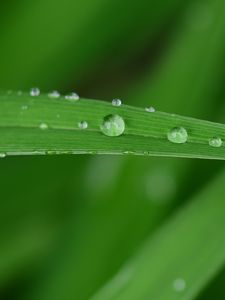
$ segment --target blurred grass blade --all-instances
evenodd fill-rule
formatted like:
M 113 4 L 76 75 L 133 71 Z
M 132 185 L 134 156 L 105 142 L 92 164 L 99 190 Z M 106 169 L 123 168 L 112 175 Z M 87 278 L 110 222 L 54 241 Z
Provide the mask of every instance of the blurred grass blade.
M 161 0 L 156 3 L 149 1 L 142 1 L 141 6 L 139 1 L 123 0 L 106 1 L 100 0 L 65 0 L 65 2 L 48 0 L 30 1 L 20 1 L 18 5 L 11 7 L 6 18 L 0 28 L 1 35 L 0 59 L 1 70 L 0 77 L 0 86 L 6 88 L 28 88 L 34 84 L 46 89 L 52 87 L 60 87 L 64 81 L 64 88 L 68 86 L 65 82 L 79 82 L 102 63 L 110 57 L 109 61 L 115 60 L 122 61 L 127 57 L 142 49 L 154 35 L 168 20 L 176 10 L 186 5 L 186 1 L 173 0 L 167 1 Z M 14 50 L 16 44 L 16 56 Z
M 74 201 L 73 194 L 71 196 L 71 186 L 76 186 L 76 196 L 82 199 L 82 167 L 86 166 L 84 157 L 76 157 L 66 156 L 64 157 L 52 156 L 47 159 L 43 157 L 13 157 L 9 160 L 0 160 L 1 203 L 0 218 L 0 235 L 1 239 L 0 256 L 0 289 L 9 285 L 12 279 L 20 281 L 20 275 L 24 272 L 29 274 L 32 273 L 37 262 L 43 261 L 49 253 L 61 234 L 62 229 L 67 221 L 71 210 L 78 211 L 78 201 Z M 77 167 L 79 170 L 79 179 L 74 172 Z M 61 202 L 63 194 L 63 204 Z
M 203 288 L 217 273 L 223 267 L 225 260 L 225 254 L 224 250 L 225 246 L 224 232 L 225 220 L 224 215 L 225 207 L 225 203 L 222 198 L 225 191 L 224 187 L 225 175 L 224 171 L 218 178 L 194 198 L 192 202 L 185 206 L 155 233 L 153 237 L 142 246 L 140 250 L 118 273 L 114 278 L 91 299 L 94 300 L 122 300 L 151 299 L 168 300 L 183 299 L 190 300 L 195 298 Z
M 223 37 L 225 33 L 225 4 L 223 0 L 208 0 L 204 1 L 199 1 L 190 4 L 177 31 L 177 34 L 166 56 L 162 60 L 154 75 L 150 74 L 143 78 L 141 82 L 131 90 L 130 96 L 134 102 L 140 101 L 148 106 L 151 100 L 151 105 L 155 106 L 160 110 L 172 112 L 175 108 L 179 114 L 190 114 L 195 117 L 207 117 L 220 108 L 218 106 L 221 100 L 221 88 L 223 92 L 224 80 L 224 69 L 225 63 L 224 59 L 225 43 Z
M 0 146 L 1 152 L 9 155 L 58 153 L 94 153 L 117 154 L 129 154 L 180 157 L 221 159 L 225 159 L 225 155 L 224 146 L 215 147 L 209 146 L 209 140 L 215 137 L 225 140 L 225 125 L 176 115 L 172 115 L 160 112 L 149 113 L 142 109 L 124 105 L 119 108 L 108 103 L 94 100 L 89 100 L 69 101 L 64 99 L 52 100 L 45 96 L 38 97 L 38 99 L 29 95 L 25 95 L 21 97 L 13 95 L 9 96 L 1 96 L 0 101 Z M 126 125 L 123 135 L 115 138 L 107 136 L 101 132 L 100 128 L 104 122 L 104 118 L 109 115 L 118 115 L 122 117 Z M 183 128 L 184 133 L 180 133 L 177 135 L 185 135 L 181 137 L 189 140 L 186 144 L 179 140 L 175 143 L 168 140 L 167 136 L 173 134 L 173 128 Z M 79 129 L 78 124 L 83 121 L 87 122 L 88 128 Z

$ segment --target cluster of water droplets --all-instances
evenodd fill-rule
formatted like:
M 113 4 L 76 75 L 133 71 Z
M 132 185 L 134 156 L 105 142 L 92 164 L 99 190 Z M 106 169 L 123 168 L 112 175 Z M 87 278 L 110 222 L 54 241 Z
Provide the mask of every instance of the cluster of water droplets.
M 80 99 L 79 95 L 77 93 L 73 92 L 65 96 L 65 99 L 70 100 L 74 100 L 76 101 Z M 35 87 L 33 88 L 31 88 L 30 92 L 30 96 L 35 97 L 41 96 L 40 95 L 41 93 L 39 88 Z M 55 90 L 54 90 L 49 93 L 48 92 L 48 97 L 51 98 L 59 98 L 61 95 L 59 91 Z M 19 90 L 18 94 L 20 92 Z M 22 92 L 21 93 L 22 95 Z
M 100 129 L 103 134 L 110 137 L 116 137 L 120 136 L 124 133 L 126 128 L 126 124 L 124 118 L 117 113 L 112 113 L 104 116 L 100 125 Z M 188 132 L 184 127 L 180 126 L 181 127 L 175 127 L 171 129 L 167 132 L 167 138 L 171 143 L 178 144 L 185 144 L 188 140 Z M 208 143 L 210 147 L 218 148 L 222 146 L 224 141 L 219 137 L 215 136 L 208 139 Z M 66 99 L 72 101 L 78 101 L 80 98 L 78 94 L 73 92 L 63 97 Z M 35 87 L 30 90 L 30 97 L 37 97 L 41 95 L 40 88 Z M 78 129 L 83 130 L 87 129 L 89 126 L 88 120 L 81 120 L 78 124 Z M 48 93 L 48 97 L 51 98 L 56 99 L 61 97 L 61 93 L 56 90 L 54 90 Z M 118 108 L 122 106 L 122 100 L 118 98 L 114 98 L 111 103 L 113 107 Z M 49 128 L 48 124 L 42 121 L 39 125 L 40 130 L 45 130 Z M 150 107 L 145 107 L 145 111 L 148 113 L 155 113 L 156 111 L 153 106 L 148 106 Z M 29 106 L 27 105 L 21 105 L 21 112 L 28 110 Z M 23 92 L 18 90 L 17 95 L 22 96 Z M 0 153 L 0 158 L 5 157 L 5 153 Z M 10 89 L 7 93 L 10 95 L 14 92 Z M 59 112 L 56 116 L 59 120 L 60 117 Z

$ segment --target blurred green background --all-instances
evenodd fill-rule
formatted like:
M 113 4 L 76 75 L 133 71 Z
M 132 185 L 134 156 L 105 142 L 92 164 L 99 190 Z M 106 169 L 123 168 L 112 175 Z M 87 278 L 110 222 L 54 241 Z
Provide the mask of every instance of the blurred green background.
M 44 93 L 54 89 L 64 93 L 75 91 L 83 97 L 110 100 L 120 97 L 124 103 L 143 107 L 153 105 L 156 109 L 220 122 L 224 122 L 225 46 L 225 0 L 132 0 L 32 0 L 0 1 L 0 89 L 27 90 L 37 85 Z M 224 165 L 220 162 L 142 157 L 77 156 L 10 157 L 0 160 L 0 201 L 0 299 L 82 300 L 89 299 L 104 285 L 135 252 L 141 244 L 193 195 L 205 186 Z M 223 270 L 199 299 L 216 299 L 225 299 L 225 274 Z

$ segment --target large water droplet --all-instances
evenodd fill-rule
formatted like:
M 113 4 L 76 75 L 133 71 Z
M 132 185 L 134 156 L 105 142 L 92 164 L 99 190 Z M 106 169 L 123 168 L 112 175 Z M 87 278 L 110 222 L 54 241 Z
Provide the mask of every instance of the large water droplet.
M 88 128 L 88 124 L 87 121 L 82 121 L 78 123 L 78 127 L 81 129 L 87 129 Z
M 6 157 L 6 153 L 0 153 L 0 158 L 5 158 Z
M 39 128 L 43 130 L 44 130 L 48 129 L 48 125 L 45 123 L 40 123 Z
M 65 99 L 70 100 L 76 101 L 79 100 L 80 97 L 79 96 L 77 93 L 74 92 L 70 94 L 65 96 Z
M 112 105 L 115 106 L 119 107 L 120 106 L 122 105 L 122 101 L 119 99 L 113 99 L 112 101 Z
M 181 278 L 176 278 L 178 279 L 175 279 L 173 283 L 173 287 L 176 292 L 181 292 L 186 288 L 186 284 L 185 280 Z
M 30 91 L 30 95 L 34 97 L 37 96 L 41 95 L 40 94 L 40 89 L 38 88 L 32 88 Z
M 218 147 L 218 148 L 222 146 L 222 142 L 223 143 L 221 138 L 217 137 L 212 137 L 214 138 L 209 139 L 209 145 L 213 147 Z
M 172 129 L 168 132 L 167 136 L 168 140 L 174 143 L 183 144 L 181 143 L 186 143 L 188 138 L 188 134 L 185 128 L 181 127 L 176 127 Z
M 146 106 L 145 111 L 152 113 L 155 112 L 155 108 L 153 107 L 147 107 Z
M 51 92 L 48 94 L 48 97 L 53 98 L 59 98 L 60 97 L 60 93 L 57 91 L 55 90 Z
M 100 127 L 100 128 L 103 133 L 104 134 L 108 136 L 119 136 L 123 134 L 125 129 L 125 124 L 124 120 L 121 116 L 117 115 L 112 115 L 108 115 L 105 117 L 104 116 L 103 122 Z

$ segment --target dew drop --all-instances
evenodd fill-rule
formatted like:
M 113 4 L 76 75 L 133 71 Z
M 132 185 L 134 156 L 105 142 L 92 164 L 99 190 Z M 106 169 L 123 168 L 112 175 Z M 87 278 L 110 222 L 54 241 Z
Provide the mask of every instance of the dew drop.
M 74 92 L 70 94 L 65 96 L 65 99 L 70 100 L 76 101 L 80 99 L 79 95 L 76 93 Z
M 175 279 L 173 283 L 173 287 L 176 292 L 181 292 L 186 288 L 186 284 L 185 280 L 181 278 L 176 278 L 178 279 Z
M 119 136 L 123 134 L 125 129 L 125 124 L 124 120 L 121 116 L 117 115 L 112 115 L 112 114 L 104 117 L 103 122 L 100 127 L 101 131 L 107 136 Z
M 188 138 L 188 134 L 185 128 L 181 127 L 176 127 L 172 129 L 168 132 L 167 136 L 168 140 L 172 142 L 173 143 L 177 143 L 179 144 L 186 143 Z
M 6 153 L 0 153 L 0 158 L 5 158 L 6 157 Z
M 39 128 L 43 130 L 44 130 L 48 129 L 48 125 L 45 123 L 40 123 Z
M 155 108 L 153 107 L 146 107 L 145 110 L 146 112 L 150 112 L 151 113 L 155 112 Z
M 30 95 L 34 97 L 41 95 L 40 94 L 40 89 L 38 88 L 32 88 L 30 91 Z
M 22 105 L 21 108 L 21 110 L 27 110 L 28 108 L 28 106 L 26 105 Z
M 118 107 L 122 105 L 122 103 L 121 99 L 113 99 L 112 101 L 112 105 Z
M 59 98 L 60 97 L 60 93 L 58 91 L 55 90 L 51 92 L 48 94 L 49 99 L 50 98 Z
M 88 124 L 87 121 L 82 121 L 78 123 L 78 127 L 81 129 L 87 129 L 88 128 Z
M 218 148 L 222 146 L 222 142 L 223 143 L 221 138 L 217 137 L 212 137 L 214 138 L 209 139 L 209 145 L 213 147 L 217 147 Z

